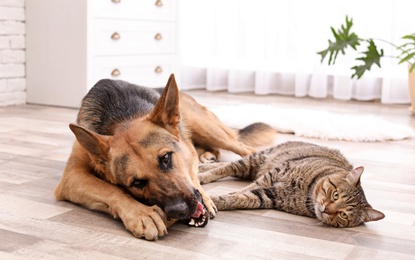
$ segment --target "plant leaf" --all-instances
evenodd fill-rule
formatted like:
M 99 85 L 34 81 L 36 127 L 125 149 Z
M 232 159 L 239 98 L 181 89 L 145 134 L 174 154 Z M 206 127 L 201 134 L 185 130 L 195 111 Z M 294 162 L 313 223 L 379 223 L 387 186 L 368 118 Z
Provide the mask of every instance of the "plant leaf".
M 408 40 L 409 41 L 404 44 L 400 45 L 400 46 L 396 48 L 403 51 L 404 53 L 405 51 L 404 49 L 409 46 L 409 49 L 413 49 L 415 47 L 410 45 L 415 45 L 415 34 L 409 34 L 411 35 L 406 35 L 401 38 L 404 39 Z M 406 51 L 407 52 L 410 50 Z
M 411 53 L 410 53 L 406 56 L 401 59 L 400 60 L 398 64 L 401 64 L 408 61 L 414 57 L 415 56 L 415 52 Z M 413 63 L 415 62 L 410 62 Z
M 403 49 L 409 46 L 409 48 L 414 48 L 414 47 L 410 45 L 414 45 L 415 47 L 415 42 L 409 42 L 404 44 L 403 44 L 398 47 L 398 49 Z
M 410 68 L 410 73 L 412 73 L 412 72 L 415 68 L 415 63 L 413 63 Z
M 407 39 L 415 41 L 415 33 L 413 34 L 406 35 L 401 38 L 406 39 Z
M 335 39 L 333 43 L 330 39 L 328 48 L 324 50 L 317 53 L 317 54 L 321 55 L 321 64 L 329 53 L 329 57 L 328 64 L 330 65 L 334 64 L 340 51 L 344 56 L 345 52 L 345 49 L 349 46 L 356 50 L 356 46 L 360 45 L 360 41 L 358 37 L 355 33 L 349 33 L 353 23 L 352 19 L 349 20 L 348 16 L 346 16 L 346 25 L 341 25 L 341 28 L 336 31 L 332 26 L 331 30 Z
M 357 58 L 356 59 L 356 60 L 360 60 L 364 62 L 364 64 L 362 65 L 352 67 L 352 69 L 356 71 L 355 72 L 352 76 L 352 78 L 356 76 L 358 79 L 362 77 L 365 72 L 370 70 L 372 66 L 372 65 L 376 64 L 378 67 L 382 67 L 380 65 L 380 58 L 384 56 L 384 52 L 381 48 L 379 52 L 377 48 L 377 47 L 372 39 L 368 39 L 370 40 L 367 40 L 369 44 L 367 50 L 367 51 L 361 53 L 365 55 L 364 56 Z
M 401 51 L 400 55 L 397 57 L 399 60 L 399 64 L 406 62 L 413 64 L 415 63 L 415 57 L 414 59 L 415 53 L 415 34 L 409 34 L 411 35 L 406 35 L 401 38 L 408 40 L 410 42 L 407 42 L 399 46 L 397 49 Z

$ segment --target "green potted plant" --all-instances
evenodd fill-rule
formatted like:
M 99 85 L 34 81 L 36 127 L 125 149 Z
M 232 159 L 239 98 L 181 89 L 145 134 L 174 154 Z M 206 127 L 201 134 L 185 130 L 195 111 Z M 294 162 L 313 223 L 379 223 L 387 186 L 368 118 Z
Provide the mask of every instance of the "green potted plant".
M 409 86 L 411 99 L 411 111 L 415 114 L 415 37 L 415 33 L 406 35 L 401 38 L 405 41 L 402 45 L 397 45 L 387 41 L 379 39 L 367 38 L 361 38 L 355 33 L 351 31 L 353 20 L 347 16 L 345 25 L 341 25 L 341 28 L 336 30 L 331 26 L 331 30 L 335 39 L 334 41 L 328 40 L 329 46 L 322 51 L 318 52 L 321 57 L 321 62 L 323 62 L 327 55 L 329 55 L 328 64 L 330 65 L 334 65 L 339 53 L 345 55 L 347 47 L 351 47 L 355 51 L 359 52 L 362 55 L 356 58 L 359 64 L 351 68 L 354 72 L 351 77 L 361 78 L 366 71 L 370 70 L 372 66 L 376 64 L 379 67 L 381 67 L 381 60 L 386 57 L 383 49 L 378 48 L 375 42 L 383 42 L 395 47 L 399 54 L 400 55 L 392 57 L 397 59 L 399 64 L 408 63 Z M 358 48 L 367 48 L 363 51 L 359 51 Z

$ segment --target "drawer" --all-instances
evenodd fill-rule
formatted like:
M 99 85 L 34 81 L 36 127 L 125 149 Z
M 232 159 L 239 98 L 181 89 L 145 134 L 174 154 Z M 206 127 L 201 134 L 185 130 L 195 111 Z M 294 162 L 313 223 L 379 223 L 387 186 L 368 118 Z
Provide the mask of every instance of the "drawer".
M 173 54 L 176 50 L 176 27 L 174 22 L 137 21 L 133 20 L 121 20 L 99 19 L 94 19 L 92 28 L 93 33 L 91 39 L 93 48 L 90 50 L 96 55 L 120 55 L 143 54 Z
M 97 0 L 93 0 L 93 4 L 91 7 L 93 10 L 93 17 L 102 18 L 134 19 L 142 19 L 164 21 L 174 21 L 176 18 L 176 0 Z
M 94 82 L 104 78 L 119 79 L 131 82 L 132 83 L 148 87 L 164 87 L 171 73 L 176 73 L 177 69 L 175 66 L 176 62 L 174 55 L 141 55 L 137 56 L 119 56 L 109 57 L 105 56 L 99 57 L 94 57 L 94 70 Z

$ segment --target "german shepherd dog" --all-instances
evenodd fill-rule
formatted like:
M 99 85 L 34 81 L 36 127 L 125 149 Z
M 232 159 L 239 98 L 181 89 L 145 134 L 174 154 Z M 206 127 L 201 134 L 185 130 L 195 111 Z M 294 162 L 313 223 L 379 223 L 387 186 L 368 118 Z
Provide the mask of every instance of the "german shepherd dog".
M 154 240 L 167 234 L 167 227 L 176 220 L 189 220 L 189 224 L 196 226 L 204 226 L 208 223 L 209 215 L 212 219 L 217 213 L 216 207 L 201 186 L 197 176 L 199 161 L 215 161 L 219 159 L 219 149 L 229 150 L 242 156 L 250 155 L 256 149 L 238 140 L 240 134 L 253 141 L 264 135 L 269 135 L 268 142 L 276 131 L 256 123 L 239 132 L 231 129 L 222 124 L 215 115 L 186 94 L 179 91 L 172 74 L 164 90 L 156 90 L 135 85 L 124 81 L 104 79 L 97 82 L 84 98 L 77 119 L 77 123 L 69 125 L 76 138 L 61 179 L 54 191 L 57 200 L 67 200 L 93 210 L 102 211 L 122 220 L 126 228 L 136 237 Z

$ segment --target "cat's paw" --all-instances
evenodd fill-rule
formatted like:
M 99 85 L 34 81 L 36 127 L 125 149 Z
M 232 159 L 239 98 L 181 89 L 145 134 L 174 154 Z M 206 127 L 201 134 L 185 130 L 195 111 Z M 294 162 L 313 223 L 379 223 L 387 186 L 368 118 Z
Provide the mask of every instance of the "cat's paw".
M 206 172 L 201 172 L 198 174 L 198 178 L 200 182 L 200 184 L 205 184 L 209 183 L 213 181 L 212 177 L 210 173 L 210 171 L 204 171 Z
M 210 218 L 212 218 L 213 219 L 218 211 L 218 210 L 215 204 L 209 196 L 204 196 L 203 194 L 203 201 L 206 208 L 209 214 Z
M 225 166 L 226 165 L 230 163 L 224 162 L 215 162 L 213 163 L 203 163 L 199 164 L 198 168 L 198 172 L 200 173 L 204 172 L 221 167 Z

